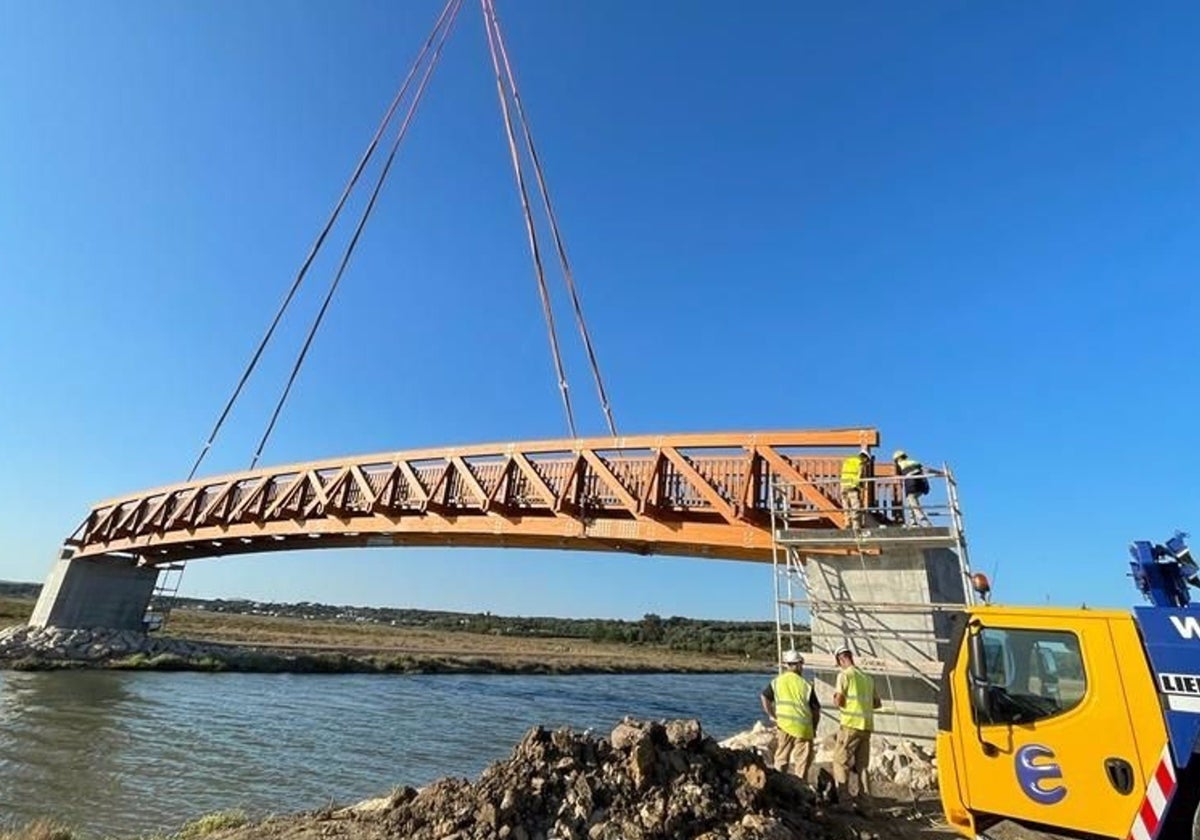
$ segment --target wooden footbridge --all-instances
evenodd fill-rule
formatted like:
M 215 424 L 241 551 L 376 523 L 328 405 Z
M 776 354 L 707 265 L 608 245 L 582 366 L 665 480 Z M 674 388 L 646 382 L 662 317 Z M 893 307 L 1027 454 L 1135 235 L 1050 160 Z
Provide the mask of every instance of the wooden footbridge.
M 399 452 L 295 464 L 191 481 L 102 502 L 94 507 L 67 543 L 76 558 L 131 554 L 150 565 L 232 554 L 355 546 L 476 546 L 597 550 L 762 561 L 772 559 L 768 485 L 787 486 L 792 517 L 813 528 L 843 528 L 847 524 L 836 479 L 844 455 L 879 444 L 874 428 L 737 434 L 695 434 L 559 440 Z M 890 473 L 891 465 L 879 464 L 879 474 Z
M 838 474 L 846 456 L 880 445 L 879 433 L 873 428 L 625 436 L 619 435 L 576 283 L 493 0 L 479 0 L 495 84 L 568 437 L 558 440 L 403 451 L 266 467 L 258 464 L 339 286 L 463 5 L 463 0 L 448 0 L 296 275 L 183 482 L 112 499 L 96 504 L 66 541 L 46 583 L 31 624 L 141 628 L 161 570 L 182 570 L 187 561 L 220 556 L 305 549 L 383 546 L 467 546 L 589 550 L 770 562 L 773 557 L 773 505 L 786 508 L 790 530 L 843 533 L 837 539 L 813 540 L 809 553 L 831 555 L 865 551 L 861 541 L 848 536 Z M 206 478 L 198 470 L 369 166 L 377 173 L 360 213 L 246 471 Z M 591 439 L 578 433 L 547 276 L 548 262 L 556 262 L 609 435 Z M 890 516 L 899 508 L 900 494 L 891 463 L 876 463 L 868 500 Z M 540 198 L 540 226 L 533 211 Z

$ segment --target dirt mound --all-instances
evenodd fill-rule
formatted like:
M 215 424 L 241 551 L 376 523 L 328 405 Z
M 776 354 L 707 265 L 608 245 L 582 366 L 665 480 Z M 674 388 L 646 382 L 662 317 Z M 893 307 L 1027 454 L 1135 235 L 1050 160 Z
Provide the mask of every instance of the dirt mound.
M 285 838 L 330 837 L 367 838 L 400 837 L 416 840 L 784 840 L 859 840 L 874 833 L 820 817 L 811 793 L 792 776 L 769 770 L 755 752 L 725 749 L 703 734 L 697 720 L 654 723 L 625 719 L 604 739 L 563 729 L 552 732 L 540 727 L 529 731 L 507 760 L 489 766 L 474 784 L 462 779 L 444 779 L 423 789 L 400 788 L 390 798 L 305 816 L 277 819 L 219 835 L 224 838 Z

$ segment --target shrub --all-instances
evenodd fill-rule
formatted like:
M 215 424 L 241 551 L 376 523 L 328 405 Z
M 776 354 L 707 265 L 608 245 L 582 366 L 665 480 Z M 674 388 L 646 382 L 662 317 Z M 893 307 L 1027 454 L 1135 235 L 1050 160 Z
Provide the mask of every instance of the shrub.
M 55 821 L 47 819 L 39 819 L 28 823 L 23 827 L 12 830 L 0 830 L 0 840 L 74 840 L 75 836 L 71 829 Z
M 173 836 L 174 840 L 195 840 L 206 836 L 220 830 L 238 828 L 247 822 L 246 813 L 240 810 L 231 810 L 209 814 L 187 823 Z

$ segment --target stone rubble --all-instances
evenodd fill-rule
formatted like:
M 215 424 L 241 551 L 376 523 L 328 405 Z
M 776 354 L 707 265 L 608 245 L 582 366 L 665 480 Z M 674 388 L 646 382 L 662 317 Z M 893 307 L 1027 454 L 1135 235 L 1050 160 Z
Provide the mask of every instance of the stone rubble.
M 891 739 L 875 736 L 872 740 L 872 756 L 869 768 L 873 779 L 882 779 L 915 792 L 936 791 L 937 783 L 936 757 L 928 747 L 910 740 Z M 769 765 L 774 751 L 776 729 L 759 721 L 749 730 L 736 734 L 721 742 L 721 746 L 731 749 L 754 749 Z M 817 764 L 832 762 L 834 743 L 833 735 L 829 735 L 819 741 L 815 760 Z
M 23 660 L 68 664 L 98 664 L 142 654 L 149 657 L 171 656 L 192 660 L 208 656 L 226 658 L 234 651 L 233 647 L 149 635 L 140 631 L 100 629 L 34 628 L 27 625 L 15 625 L 0 630 L 0 663 L 19 664 Z
M 455 778 L 443 779 L 420 790 L 402 787 L 385 800 L 373 800 L 325 813 L 321 837 L 349 834 L 336 823 L 354 822 L 357 837 L 401 837 L 417 840 L 795 840 L 860 840 L 877 836 L 821 816 L 812 793 L 792 776 L 770 770 L 755 751 L 725 749 L 703 733 L 697 720 L 649 722 L 625 718 L 606 739 L 566 729 L 551 731 L 538 726 L 527 733 L 508 759 L 489 766 L 474 783 Z M 296 836 L 295 817 L 290 825 L 268 821 L 236 837 Z

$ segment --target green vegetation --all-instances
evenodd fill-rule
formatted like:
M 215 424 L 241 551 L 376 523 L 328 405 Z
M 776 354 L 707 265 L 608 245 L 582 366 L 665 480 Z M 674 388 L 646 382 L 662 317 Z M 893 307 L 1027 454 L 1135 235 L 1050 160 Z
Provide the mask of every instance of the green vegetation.
M 171 836 L 170 840 L 197 840 L 218 831 L 240 827 L 247 823 L 247 815 L 242 810 L 231 810 L 206 815 L 184 825 L 178 832 Z
M 75 840 L 75 835 L 69 828 L 55 821 L 47 819 L 39 819 L 28 823 L 22 827 L 11 830 L 0 829 L 0 840 Z
M 776 636 L 773 622 L 729 621 L 660 616 L 650 612 L 637 620 L 507 616 L 412 609 L 340 606 L 302 602 L 294 604 L 240 600 L 178 598 L 173 604 L 171 618 L 162 636 L 228 645 L 235 649 L 226 654 L 186 657 L 173 654 L 132 654 L 105 666 L 129 670 L 178 670 L 316 673 L 441 673 L 464 672 L 549 673 L 743 670 L 765 666 L 775 660 Z M 40 586 L 0 582 L 0 626 L 27 620 Z M 16 669 L 56 667 L 45 662 L 10 660 L 5 667 Z M 808 639 L 800 638 L 799 647 L 809 649 Z
M 16 597 L 0 595 L 0 626 L 23 623 L 27 622 L 30 617 L 35 602 L 35 598 Z
M 773 622 L 728 621 L 697 619 L 675 616 L 664 618 L 651 613 L 638 620 L 499 616 L 489 612 L 467 613 L 385 608 L 334 606 L 302 602 L 298 604 L 240 601 L 178 599 L 176 608 L 215 613 L 252 615 L 335 622 L 361 626 L 381 625 L 390 627 L 522 638 L 573 639 L 602 643 L 659 647 L 674 651 L 744 657 L 759 660 L 774 660 L 776 641 Z M 807 640 L 800 647 L 808 648 Z

